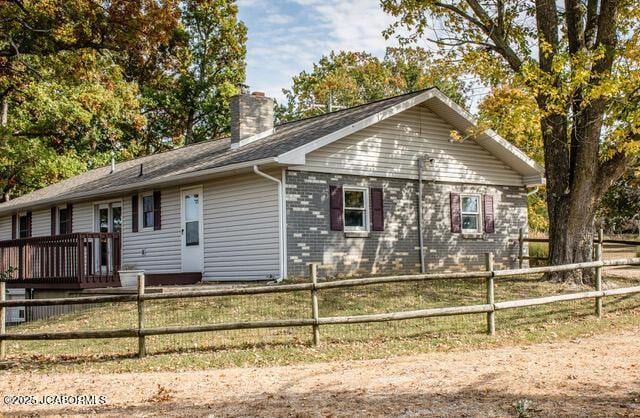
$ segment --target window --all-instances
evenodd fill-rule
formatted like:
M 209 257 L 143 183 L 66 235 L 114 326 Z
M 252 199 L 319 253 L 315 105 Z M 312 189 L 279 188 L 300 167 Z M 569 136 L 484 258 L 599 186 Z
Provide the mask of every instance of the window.
M 29 234 L 28 215 L 24 214 L 26 215 L 21 215 L 19 218 L 18 233 L 18 237 L 21 238 L 28 238 Z
M 480 197 L 476 195 L 461 195 L 461 224 L 463 233 L 477 233 L 481 231 L 480 224 Z
M 184 200 L 185 233 L 186 231 L 185 242 L 185 246 L 198 246 L 200 239 L 199 240 L 200 228 L 199 222 L 200 214 L 200 201 L 198 192 L 191 194 L 187 194 L 184 196 L 185 202 Z
M 367 189 L 350 188 L 344 187 L 344 231 L 368 231 L 368 208 Z
M 67 208 L 63 208 L 59 208 L 58 211 L 58 222 L 59 234 L 67 234 L 70 232 L 69 223 L 69 212 Z
M 114 206 L 110 209 L 112 210 L 112 223 L 111 232 L 118 233 L 120 233 L 122 229 L 122 208 L 119 206 Z
M 154 225 L 154 202 L 153 195 L 149 195 L 147 196 L 143 196 L 142 201 L 143 228 L 152 228 Z

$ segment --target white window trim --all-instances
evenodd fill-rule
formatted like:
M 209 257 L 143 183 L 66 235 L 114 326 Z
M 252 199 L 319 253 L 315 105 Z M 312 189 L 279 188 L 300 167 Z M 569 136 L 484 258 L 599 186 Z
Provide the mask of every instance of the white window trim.
M 139 218 L 139 231 L 153 231 L 155 224 L 146 227 L 144 225 L 144 198 L 150 196 L 153 200 L 153 191 L 143 192 L 145 193 L 140 194 L 139 203 L 138 201 L 139 208 L 139 212 L 138 216 Z M 155 200 L 154 203 L 154 208 L 155 206 Z M 155 218 L 153 222 L 155 223 Z M 153 209 L 152 212 L 153 214 Z
M 460 196 L 460 226 L 462 234 L 481 234 L 483 230 L 482 196 L 480 194 L 472 193 L 461 193 Z M 477 208 L 478 208 L 477 212 L 465 212 L 463 209 L 463 198 L 473 197 L 477 199 L 478 203 Z M 477 229 L 463 229 L 463 218 L 465 214 L 471 215 L 475 214 L 478 218 L 477 225 Z
M 343 228 L 344 232 L 369 232 L 370 228 L 369 222 L 370 216 L 369 193 L 369 189 L 365 187 L 353 186 L 342 186 L 343 192 Z M 364 217 L 364 227 L 359 227 L 347 226 L 346 223 L 346 213 L 345 213 L 347 209 L 353 209 L 360 210 L 361 208 L 354 208 L 346 206 L 346 195 L 345 197 L 347 191 L 354 191 L 363 192 L 363 201 L 364 209 L 363 207 Z
M 109 217 L 108 221 L 109 229 L 111 230 L 113 225 L 113 214 L 112 209 L 115 207 L 119 207 L 121 210 L 121 235 L 124 231 L 124 200 L 108 200 L 94 201 L 93 204 L 93 228 L 94 232 L 99 232 L 99 213 L 100 209 L 109 208 Z M 114 231 L 109 231 L 111 233 Z

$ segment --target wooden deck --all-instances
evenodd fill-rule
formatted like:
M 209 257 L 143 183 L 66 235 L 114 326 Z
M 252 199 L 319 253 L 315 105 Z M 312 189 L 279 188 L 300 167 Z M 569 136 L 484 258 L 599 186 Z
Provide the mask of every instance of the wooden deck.
M 81 289 L 107 287 L 120 287 L 118 273 L 121 263 L 121 236 L 116 233 L 103 233 L 83 232 L 63 235 L 27 238 L 4 241 L 0 241 L 0 271 L 5 271 L 11 267 L 15 269 L 7 283 L 7 287 L 14 288 L 55 289 Z

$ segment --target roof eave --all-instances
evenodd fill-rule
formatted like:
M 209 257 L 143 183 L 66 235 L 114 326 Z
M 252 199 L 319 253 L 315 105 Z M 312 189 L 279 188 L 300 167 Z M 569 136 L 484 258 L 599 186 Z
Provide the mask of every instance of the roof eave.
M 30 209 L 35 209 L 68 202 L 75 202 L 87 200 L 96 197 L 119 195 L 137 190 L 141 190 L 151 187 L 164 187 L 176 184 L 179 184 L 213 175 L 240 170 L 247 168 L 251 168 L 255 165 L 278 164 L 275 157 L 261 159 L 202 170 L 190 172 L 178 175 L 167 176 L 137 183 L 130 185 L 129 184 L 113 188 L 107 191 L 101 190 L 77 194 L 67 198 L 63 196 L 45 199 L 40 200 L 36 202 L 28 202 L 6 208 L 0 208 L 0 216 L 14 213 L 23 210 Z

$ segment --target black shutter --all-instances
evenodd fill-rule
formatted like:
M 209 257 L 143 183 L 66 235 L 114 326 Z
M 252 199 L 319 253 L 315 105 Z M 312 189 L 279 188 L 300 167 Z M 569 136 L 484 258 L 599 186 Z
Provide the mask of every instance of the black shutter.
M 12 226 L 11 239 L 13 240 L 17 239 L 17 216 L 18 215 L 14 214 L 11 219 Z
M 131 201 L 132 211 L 131 209 L 132 217 L 131 221 L 132 223 L 132 232 L 138 232 L 139 215 L 138 214 L 139 210 L 138 199 L 138 195 L 136 194 L 137 195 L 132 195 Z
M 154 191 L 153 193 L 154 209 L 153 208 L 154 216 L 154 230 L 161 230 L 161 191 Z
M 32 237 L 32 212 L 30 211 L 26 213 L 27 223 L 27 237 Z
M 484 194 L 483 197 L 483 202 L 484 224 L 484 231 L 487 233 L 495 233 L 494 205 L 493 200 L 493 195 Z
M 56 225 L 57 211 L 57 207 L 51 207 L 51 217 L 50 215 L 51 223 L 51 236 L 55 236 L 56 234 Z
M 457 193 L 450 193 L 450 208 L 451 228 L 451 232 L 456 233 L 461 233 L 461 218 L 460 195 Z
M 372 229 L 374 231 L 384 231 L 384 213 L 383 192 L 383 188 L 370 188 L 371 219 Z
M 343 192 L 341 186 L 330 186 L 330 222 L 331 230 L 336 231 L 343 231 Z
M 73 232 L 73 205 L 69 203 L 68 205 L 67 203 L 67 221 L 66 234 L 69 234 Z

